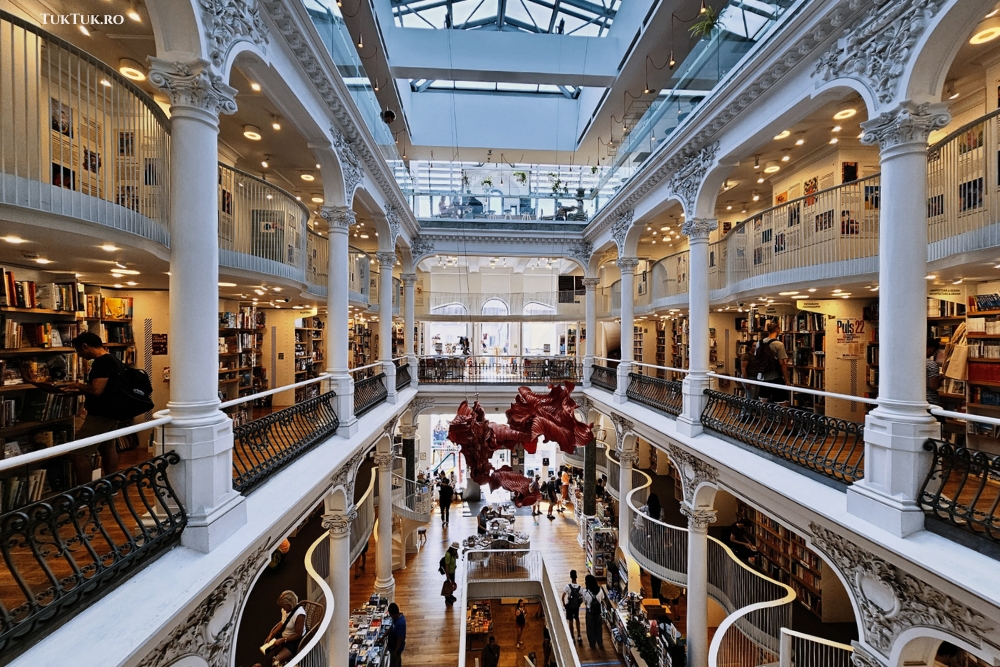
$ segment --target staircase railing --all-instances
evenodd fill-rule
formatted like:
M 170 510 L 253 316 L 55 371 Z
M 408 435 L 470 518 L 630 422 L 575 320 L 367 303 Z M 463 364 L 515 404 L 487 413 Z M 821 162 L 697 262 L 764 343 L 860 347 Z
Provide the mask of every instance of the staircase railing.
M 363 495 L 355 504 L 356 517 L 351 521 L 349 538 L 350 544 L 351 564 L 355 561 L 368 543 L 374 527 L 376 513 L 375 506 L 375 498 L 377 486 L 377 469 L 373 467 L 369 484 Z
M 330 535 L 325 532 L 308 549 L 305 556 L 305 566 L 308 579 L 307 581 L 306 630 L 299 650 L 286 667 L 328 667 L 329 641 L 327 634 L 333 615 L 335 602 L 328 582 L 330 575 Z
M 433 495 L 430 484 L 407 479 L 399 475 L 394 474 L 392 479 L 393 485 L 393 495 L 392 500 L 394 511 L 406 518 L 418 521 L 429 521 Z
M 852 667 L 852 657 L 854 650 L 851 646 L 808 635 L 785 628 L 781 628 L 781 646 L 779 667 Z

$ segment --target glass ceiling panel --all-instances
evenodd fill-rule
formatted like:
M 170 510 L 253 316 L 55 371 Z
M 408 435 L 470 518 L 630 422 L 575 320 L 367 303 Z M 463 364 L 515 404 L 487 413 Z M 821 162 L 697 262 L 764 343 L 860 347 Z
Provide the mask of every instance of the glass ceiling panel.
M 395 22 L 400 27 L 430 29 L 453 29 L 533 32 L 602 37 L 606 35 L 614 19 L 621 0 L 512 0 L 391 0 Z M 745 0 L 751 4 L 755 0 Z
M 582 89 L 581 87 L 546 84 L 532 84 L 508 82 L 461 81 L 444 80 L 414 79 L 409 81 L 411 92 L 418 93 L 429 91 L 487 92 L 503 94 L 538 95 L 561 95 L 571 99 L 577 99 Z

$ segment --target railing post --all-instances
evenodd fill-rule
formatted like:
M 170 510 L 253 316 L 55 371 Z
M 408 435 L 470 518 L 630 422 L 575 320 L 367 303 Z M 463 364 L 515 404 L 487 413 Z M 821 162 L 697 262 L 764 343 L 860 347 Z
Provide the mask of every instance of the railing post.
M 696 435 L 702 431 L 701 417 L 707 402 L 705 391 L 709 386 L 710 381 L 708 376 L 710 352 L 709 347 L 709 254 L 708 241 L 710 232 L 718 227 L 717 219 L 695 218 L 684 222 L 681 232 L 689 237 L 690 250 L 689 279 L 689 332 L 690 348 L 689 367 L 691 371 L 684 379 L 682 393 L 683 407 L 677 421 L 677 427 L 680 432 L 690 436 Z
M 183 343 L 183 354 L 174 355 L 168 407 L 174 420 L 165 430 L 165 448 L 177 452 L 182 461 L 171 477 L 190 519 L 182 535 L 182 545 L 204 552 L 211 551 L 246 522 L 245 499 L 232 488 L 233 422 L 219 410 L 218 385 L 218 165 L 217 158 L 219 114 L 236 112 L 235 90 L 226 84 L 207 61 L 172 62 L 151 57 L 150 83 L 167 94 L 171 105 L 172 129 L 170 157 L 170 181 L 171 241 L 169 290 L 171 339 Z
M 336 393 L 335 410 L 340 423 L 337 434 L 343 437 L 349 437 L 357 431 L 357 419 L 354 413 L 354 382 L 348 367 L 349 329 L 349 300 L 347 286 L 349 282 L 350 268 L 348 230 L 355 220 L 355 214 L 349 206 L 323 206 L 321 210 L 321 217 L 328 222 L 328 241 L 327 298 L 329 323 L 327 329 L 326 347 L 327 371 L 330 375 L 329 389 Z
M 591 379 L 596 347 L 596 290 L 600 282 L 600 278 L 584 278 L 583 283 L 586 290 L 585 303 L 586 333 L 582 381 L 584 389 L 591 386 Z
M 386 403 L 395 404 L 397 394 L 395 384 L 395 365 L 392 360 L 392 272 L 396 262 L 396 252 L 392 250 L 375 253 L 380 266 L 379 279 L 379 359 L 382 363 L 387 392 Z
M 418 370 L 418 362 L 414 347 L 415 309 L 415 285 L 418 276 L 414 273 L 400 275 L 404 290 L 404 354 L 409 365 L 411 378 L 410 387 L 416 388 L 419 383 Z
M 881 183 L 879 234 L 879 278 L 880 338 L 889 343 L 882 346 L 879 406 L 866 417 L 865 478 L 848 489 L 848 511 L 900 537 L 923 529 L 924 515 L 918 503 L 920 489 L 932 460 L 922 446 L 927 439 L 939 437 L 940 426 L 927 411 L 925 349 L 927 226 L 927 140 L 930 132 L 947 124 L 951 118 L 944 104 L 918 104 L 906 100 L 890 111 L 864 123 L 863 143 L 880 145 Z
M 716 521 L 716 510 L 709 508 L 693 507 L 684 501 L 681 506 L 681 512 L 687 517 L 689 533 L 688 538 L 687 609 L 687 637 L 688 667 L 708 667 L 708 642 L 707 623 L 708 597 L 707 592 L 708 560 L 708 525 Z
M 620 288 L 621 295 L 620 320 L 621 362 L 617 369 L 617 389 L 614 395 L 614 402 L 622 403 L 628 400 L 626 395 L 633 358 L 634 312 L 633 313 L 634 273 L 639 261 L 636 257 L 623 257 L 616 260 L 621 273 Z
M 785 628 L 780 628 L 779 667 L 792 667 L 793 663 L 792 654 L 792 636 L 786 632 Z
M 331 589 L 333 599 L 326 602 L 334 605 L 333 615 L 327 633 L 327 649 L 329 667 L 348 667 L 349 662 L 350 636 L 349 628 L 350 622 L 350 532 L 351 524 L 357 517 L 357 512 L 353 509 L 347 512 L 332 510 L 324 514 L 321 526 L 329 532 L 330 546 L 330 554 L 329 575 L 327 581 Z
M 375 454 L 374 459 L 375 463 L 378 467 L 378 485 L 379 492 L 377 541 L 376 546 L 376 580 L 374 588 L 375 592 L 393 602 L 394 597 L 395 584 L 392 572 L 392 470 L 393 454 L 389 452 Z

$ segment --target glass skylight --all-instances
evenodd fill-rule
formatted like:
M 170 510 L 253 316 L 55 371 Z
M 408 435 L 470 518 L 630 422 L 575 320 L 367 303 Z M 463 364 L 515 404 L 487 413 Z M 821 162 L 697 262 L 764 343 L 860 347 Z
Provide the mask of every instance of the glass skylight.
M 546 84 L 533 84 L 506 82 L 461 81 L 426 79 L 415 79 L 410 81 L 410 87 L 413 92 L 437 91 L 482 92 L 507 94 L 548 95 L 562 95 L 570 99 L 578 99 L 582 87 Z
M 607 35 L 621 0 L 558 0 L 552 2 L 538 0 L 391 0 L 395 22 L 400 27 L 431 29 L 471 29 L 560 34 L 599 37 Z

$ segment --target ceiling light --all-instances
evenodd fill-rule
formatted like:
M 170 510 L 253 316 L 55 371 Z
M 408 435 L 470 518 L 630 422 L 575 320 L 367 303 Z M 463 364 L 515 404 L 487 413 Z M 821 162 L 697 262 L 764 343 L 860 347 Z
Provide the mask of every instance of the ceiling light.
M 279 287 L 272 287 L 271 290 L 275 292 L 281 292 L 283 288 Z
M 118 70 L 122 75 L 131 80 L 138 81 L 142 81 L 146 78 L 142 66 L 134 60 L 126 58 L 120 60 Z
M 666 227 L 661 227 L 660 230 L 662 232 L 667 232 L 670 230 L 669 226 L 664 226 Z
M 302 173 L 300 176 L 301 179 L 307 182 L 312 182 L 315 180 L 315 176 L 310 173 Z
M 986 18 L 976 27 L 976 31 L 969 40 L 969 44 L 977 45 L 986 43 L 992 41 L 1000 36 L 1000 17 L 994 15 Z
M 857 113 L 856 109 L 852 108 L 846 108 L 834 114 L 833 119 L 838 120 L 842 120 L 853 117 Z
M 960 278 L 951 283 L 957 285 L 962 283 L 963 281 L 964 280 Z
M 956 91 L 949 96 L 948 99 L 951 100 L 957 99 L 960 95 L 960 93 Z
M 111 82 L 107 79 L 106 78 L 102 78 L 99 82 L 101 86 L 107 87 L 111 87 Z
M 759 156 L 755 155 L 754 158 L 754 163 L 753 167 L 755 170 L 760 168 L 759 160 Z
M 781 161 L 783 162 L 787 162 L 790 160 L 790 156 L 787 152 L 782 156 Z
M 272 128 L 276 131 L 280 131 L 281 129 L 280 118 L 277 116 L 273 116 L 271 126 L 272 124 Z
M 839 289 L 834 289 L 833 292 L 834 294 L 838 294 L 842 292 L 844 290 L 837 288 Z
M 234 287 L 238 285 L 236 283 L 228 282 L 218 282 L 218 286 L 221 287 Z
M 126 285 L 131 286 L 136 286 L 138 283 L 134 281 L 128 281 L 126 284 Z
M 764 173 L 770 174 L 778 172 L 780 169 L 780 164 L 776 161 L 772 160 L 767 162 L 764 169 Z
M 785 130 L 774 136 L 774 140 L 782 140 L 788 137 L 792 133 L 788 130 Z
M 871 287 L 871 291 L 877 291 L 879 290 L 879 286 L 878 285 Z
M 760 177 L 757 179 L 757 183 L 759 184 L 763 184 L 765 181 L 764 177 Z
M 668 65 L 671 70 L 676 66 L 676 62 L 674 56 L 673 49 L 671 49 Z
M 98 247 L 102 248 L 101 249 L 109 252 L 113 252 L 119 250 L 120 250 L 120 248 L 112 244 L 104 244 Z
M 52 263 L 52 260 L 46 259 L 47 258 L 42 258 L 38 257 L 34 261 L 39 264 L 46 265 Z
M 115 273 L 123 275 L 140 275 L 140 271 L 136 270 L 120 268 L 117 268 L 111 272 L 114 274 Z
M 320 169 L 321 167 L 320 163 L 316 163 L 315 167 L 317 168 L 315 169 Z
M 84 25 L 79 23 L 78 27 L 79 31 L 85 36 L 89 37 L 90 36 L 90 32 L 88 28 Z
M 806 295 L 798 295 L 791 297 L 796 300 L 805 299 L 810 298 Z
M 269 164 L 270 156 L 266 155 L 265 155 L 261 163 L 262 168 L 266 169 L 269 168 Z
M 114 284 L 113 287 L 117 289 L 121 289 L 123 286 L 122 284 L 118 283 Z
M 273 195 L 269 193 L 266 195 L 266 199 L 270 200 L 273 199 Z
M 800 138 L 796 140 L 795 144 L 796 146 L 800 146 L 804 145 L 805 142 L 803 138 L 800 137 Z
M 933 274 L 930 274 L 924 277 L 928 280 L 932 280 L 936 279 L 937 276 Z
M 261 87 L 259 83 L 253 82 L 250 85 L 252 90 L 255 92 L 259 92 L 261 91 Z
M 799 294 L 799 292 L 797 291 L 788 291 L 786 292 L 781 292 L 780 291 L 779 296 L 791 296 Z
M 844 294 L 840 295 L 840 298 L 847 299 L 850 297 L 850 294 Z
M 842 130 L 842 127 L 839 125 L 837 125 L 833 127 L 831 131 L 834 132 L 838 132 Z
M 747 213 L 747 209 L 745 204 L 744 204 L 741 210 L 741 213 Z
M 756 202 L 757 201 L 759 201 L 760 197 L 759 193 L 757 191 L 753 191 L 752 196 L 752 200 Z
M 817 291 L 817 289 L 815 288 L 809 288 L 807 291 L 811 293 L 813 293 Z
M 258 127 L 253 125 L 245 125 L 243 133 L 244 137 L 254 141 L 259 141 L 263 138 Z
M 837 137 L 833 137 L 829 140 L 829 144 L 836 144 L 838 143 L 838 139 Z
M 24 239 L 13 235 L 9 235 L 1 238 L 8 243 L 15 244 L 20 244 L 28 242 Z
M 141 16 L 138 12 L 134 4 L 130 4 L 125 14 L 132 20 L 136 22 L 141 22 Z
M 324 201 L 323 197 L 319 195 L 312 195 L 311 200 L 313 203 L 317 203 L 322 204 Z

